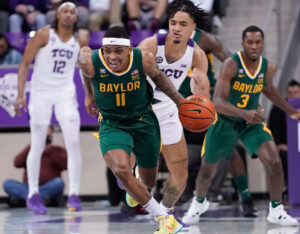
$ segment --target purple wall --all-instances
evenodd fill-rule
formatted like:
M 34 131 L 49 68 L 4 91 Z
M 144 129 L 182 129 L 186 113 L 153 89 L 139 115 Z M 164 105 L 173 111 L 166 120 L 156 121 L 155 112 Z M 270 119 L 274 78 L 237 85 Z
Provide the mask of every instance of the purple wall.
M 300 203 L 300 147 L 300 121 L 299 123 L 295 120 L 294 120 L 289 117 L 287 117 L 287 122 L 288 144 L 288 181 L 289 199 L 289 203 L 293 205 L 299 205 Z M 299 109 L 300 109 L 300 99 L 296 98 L 298 99 L 290 99 L 289 102 L 294 108 Z
M 24 127 L 29 126 L 29 116 L 22 108 L 22 116 L 17 116 L 14 111 L 14 103 L 16 99 L 17 95 L 17 68 L 0 68 L 0 127 Z M 77 97 L 79 105 L 79 110 L 81 118 L 81 125 L 86 126 L 97 125 L 97 119 L 92 117 L 88 115 L 84 106 L 84 98 L 85 96 L 82 82 L 79 74 L 79 70 L 80 69 L 76 68 L 74 78 L 75 86 L 76 84 Z M 30 88 L 30 81 L 32 73 L 32 69 L 29 69 L 29 75 L 25 87 L 26 98 L 28 103 L 29 94 Z M 53 114 L 51 122 L 53 124 L 57 124 Z

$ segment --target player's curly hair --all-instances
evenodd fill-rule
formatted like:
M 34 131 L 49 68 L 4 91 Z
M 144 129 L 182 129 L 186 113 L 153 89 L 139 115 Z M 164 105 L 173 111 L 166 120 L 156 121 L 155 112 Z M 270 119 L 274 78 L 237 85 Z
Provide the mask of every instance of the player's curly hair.
M 177 12 L 184 12 L 188 14 L 193 19 L 196 24 L 196 28 L 202 29 L 208 31 L 209 27 L 209 15 L 202 9 L 194 4 L 192 1 L 188 0 L 175 0 L 169 4 L 167 10 L 168 19 L 172 18 Z

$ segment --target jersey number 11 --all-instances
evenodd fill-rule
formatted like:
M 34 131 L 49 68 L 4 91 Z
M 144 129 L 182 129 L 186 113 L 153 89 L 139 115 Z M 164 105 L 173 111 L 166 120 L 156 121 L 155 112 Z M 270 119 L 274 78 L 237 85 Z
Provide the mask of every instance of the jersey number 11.
M 116 106 L 125 106 L 125 93 L 120 93 L 122 94 L 116 94 Z

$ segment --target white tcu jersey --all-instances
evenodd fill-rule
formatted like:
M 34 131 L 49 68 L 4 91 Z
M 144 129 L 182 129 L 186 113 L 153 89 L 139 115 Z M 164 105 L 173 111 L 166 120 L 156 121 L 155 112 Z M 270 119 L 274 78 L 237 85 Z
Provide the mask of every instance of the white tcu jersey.
M 189 39 L 185 53 L 181 58 L 176 61 L 172 63 L 168 63 L 165 56 L 165 42 L 167 34 L 156 34 L 157 38 L 157 49 L 156 60 L 160 70 L 164 72 L 168 78 L 172 81 L 173 85 L 176 87 L 177 91 L 186 77 L 192 64 L 194 48 L 194 41 L 191 39 Z M 150 77 L 146 77 L 154 90 L 154 96 L 155 102 L 164 102 L 160 104 L 163 105 L 163 103 L 167 104 L 167 103 L 172 105 L 172 100 L 154 84 Z
M 80 47 L 78 42 L 73 35 L 67 42 L 62 42 L 56 33 L 54 29 L 50 28 L 49 33 L 49 37 L 48 44 L 44 47 L 40 48 L 35 58 L 35 62 L 33 72 L 31 86 L 34 88 L 49 89 L 53 88 L 54 89 L 65 88 L 66 86 L 70 86 L 74 85 L 73 79 L 74 75 L 75 68 Z

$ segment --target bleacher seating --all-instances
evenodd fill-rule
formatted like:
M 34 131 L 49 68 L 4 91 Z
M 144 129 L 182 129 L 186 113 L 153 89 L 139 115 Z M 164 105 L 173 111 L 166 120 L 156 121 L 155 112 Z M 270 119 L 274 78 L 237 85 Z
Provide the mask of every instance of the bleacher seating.
M 29 33 L 23 34 L 25 33 L 12 33 L 8 32 L 4 34 L 7 36 L 7 37 L 9 41 L 12 46 L 13 47 L 22 53 L 24 52 L 27 43 L 30 38 Z M 136 46 L 144 39 L 153 35 L 154 34 L 150 31 L 146 30 L 139 30 L 135 31 L 132 31 L 130 35 L 132 45 L 135 47 Z M 90 39 L 89 44 L 92 49 L 96 49 L 102 46 L 102 39 L 106 31 L 102 30 L 103 31 L 91 32 L 90 35 Z

